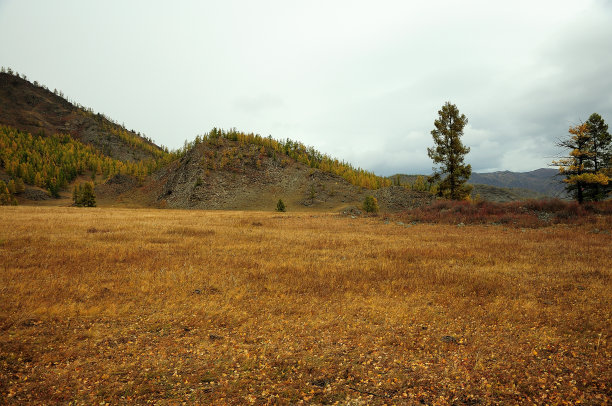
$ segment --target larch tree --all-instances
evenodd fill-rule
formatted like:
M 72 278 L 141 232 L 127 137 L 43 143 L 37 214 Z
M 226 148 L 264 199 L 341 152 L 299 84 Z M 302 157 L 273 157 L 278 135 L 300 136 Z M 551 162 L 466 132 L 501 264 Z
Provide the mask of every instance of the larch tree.
M 464 114 L 460 114 L 458 108 L 453 104 L 447 101 L 438 113 L 439 117 L 434 122 L 435 128 L 431 132 L 435 144 L 433 148 L 428 148 L 428 155 L 438 167 L 433 167 L 434 173 L 430 180 L 437 182 L 437 192 L 439 196 L 455 200 L 467 199 L 473 186 L 465 184 L 471 175 L 471 165 L 464 163 L 464 157 L 471 149 L 463 145 L 461 141 L 464 127 L 468 124 L 468 119 Z
M 583 123 L 569 128 L 569 137 L 559 142 L 558 146 L 569 150 L 569 156 L 553 162 L 553 165 L 559 166 L 559 171 L 561 175 L 565 176 L 566 190 L 572 197 L 580 203 L 585 201 L 594 200 L 593 190 L 598 190 L 600 186 L 604 186 L 608 185 L 610 178 L 601 168 L 597 171 L 594 169 L 597 161 L 596 155 L 593 151 L 593 139 L 587 123 Z

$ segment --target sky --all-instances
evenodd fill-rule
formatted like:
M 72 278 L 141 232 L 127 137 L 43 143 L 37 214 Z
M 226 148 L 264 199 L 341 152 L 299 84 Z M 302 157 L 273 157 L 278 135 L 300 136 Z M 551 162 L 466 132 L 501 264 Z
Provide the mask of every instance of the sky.
M 52 89 L 60 90 L 70 99 L 102 113 L 174 150 L 214 127 L 257 133 L 279 139 L 293 139 L 382 176 L 398 173 L 430 173 L 433 165 L 426 152 L 434 144 L 430 133 L 441 106 L 449 100 L 469 119 L 462 141 L 472 149 L 465 159 L 476 173 L 501 170 L 526 171 L 548 166 L 561 152 L 554 144 L 568 135 L 568 127 L 586 120 L 595 111 L 612 124 L 612 0 L 518 0 L 514 1 L 466 0 L 377 0 L 272 0 L 166 1 L 0 0 L 0 63 Z

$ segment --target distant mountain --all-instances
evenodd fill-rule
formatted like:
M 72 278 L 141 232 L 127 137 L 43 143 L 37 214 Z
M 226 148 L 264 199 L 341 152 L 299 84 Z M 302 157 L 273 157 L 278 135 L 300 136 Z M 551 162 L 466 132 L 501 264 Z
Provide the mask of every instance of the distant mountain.
M 473 184 L 473 189 L 471 195 L 471 197 L 493 202 L 505 202 L 518 201 L 532 199 L 538 199 L 548 197 L 532 190 L 520 188 L 506 188 L 483 184 Z
M 550 197 L 566 198 L 564 186 L 561 182 L 556 169 L 544 168 L 528 172 L 520 172 L 502 171 L 487 173 L 472 173 L 468 182 L 474 186 L 472 193 L 472 197 L 478 196 L 483 199 L 490 201 L 503 202 Z M 394 184 L 409 185 L 415 183 L 418 177 L 426 178 L 426 175 L 415 175 L 397 174 L 389 177 Z
M 488 185 L 503 188 L 516 188 L 528 190 L 540 195 L 563 198 L 566 197 L 563 184 L 558 176 L 558 170 L 549 168 L 543 168 L 532 171 L 526 172 L 520 172 L 502 171 L 487 173 L 473 173 L 469 179 L 469 183 L 474 184 Z

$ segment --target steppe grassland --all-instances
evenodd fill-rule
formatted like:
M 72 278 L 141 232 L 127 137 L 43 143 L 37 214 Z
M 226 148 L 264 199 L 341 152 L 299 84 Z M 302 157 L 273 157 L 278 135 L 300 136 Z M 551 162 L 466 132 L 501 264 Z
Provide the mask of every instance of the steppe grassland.
M 474 402 L 543 403 L 607 402 L 611 401 L 612 363 L 610 338 L 612 327 L 611 238 L 605 225 L 564 226 L 524 229 L 499 226 L 405 225 L 376 218 L 349 218 L 334 214 L 10 207 L 2 207 L 0 213 L 0 398 L 10 403 L 72 401 L 77 403 L 122 402 L 269 403 L 466 403 Z

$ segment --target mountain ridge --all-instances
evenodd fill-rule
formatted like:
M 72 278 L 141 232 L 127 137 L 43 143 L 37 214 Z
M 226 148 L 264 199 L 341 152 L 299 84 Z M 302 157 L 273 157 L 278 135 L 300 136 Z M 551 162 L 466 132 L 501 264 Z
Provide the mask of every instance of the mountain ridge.
M 0 123 L 34 135 L 67 134 L 85 144 L 90 145 L 112 158 L 127 162 L 134 162 L 146 159 L 153 159 L 162 157 L 167 151 L 157 145 L 151 140 L 125 128 L 109 119 L 104 115 L 66 100 L 60 92 L 54 93 L 44 86 L 30 82 L 16 74 L 0 72 Z
M 401 175 L 385 178 L 330 157 L 296 141 L 280 141 L 234 130 L 224 131 L 214 129 L 203 138 L 199 136 L 192 142 L 186 142 L 184 149 L 172 154 L 149 139 L 125 128 L 103 115 L 65 99 L 62 94 L 27 80 L 17 74 L 2 72 L 0 76 L 0 124 L 34 135 L 28 139 L 36 141 L 36 137 L 50 139 L 60 146 L 67 143 L 55 134 L 63 134 L 98 151 L 99 158 L 92 155 L 75 166 L 70 163 L 71 176 L 61 180 L 55 175 L 33 181 L 35 174 L 29 173 L 29 184 L 55 190 L 67 187 L 65 179 L 82 181 L 88 177 L 96 181 L 101 200 L 111 204 L 116 200 L 157 207 L 224 209 L 265 209 L 274 206 L 276 199 L 284 198 L 293 207 L 328 209 L 358 208 L 367 194 L 377 197 L 383 210 L 400 210 L 420 205 L 431 199 L 429 194 L 398 186 L 390 186 L 397 178 L 403 186 L 414 182 L 416 175 Z M 554 170 L 542 168 L 534 171 L 518 173 L 508 171 L 474 174 L 469 182 L 475 184 L 473 196 L 495 201 L 507 201 L 549 196 L 563 188 L 550 186 Z M 7 181 L 16 176 L 25 178 L 17 158 L 22 152 L 13 149 L 9 162 L 0 162 L 0 176 Z M 126 163 L 118 166 L 104 156 Z M 13 136 L 10 129 L 4 128 L 5 136 Z M 41 169 L 37 169 L 50 173 L 51 167 Z

